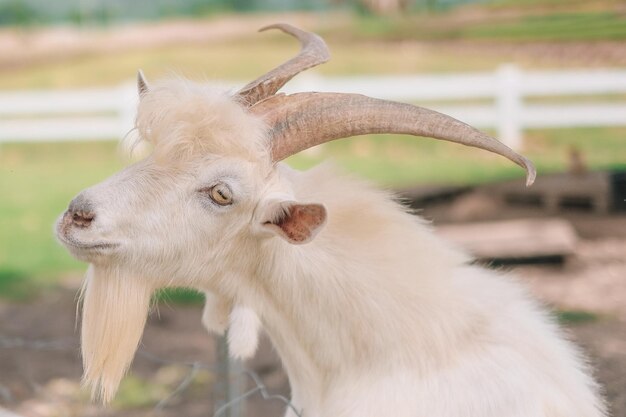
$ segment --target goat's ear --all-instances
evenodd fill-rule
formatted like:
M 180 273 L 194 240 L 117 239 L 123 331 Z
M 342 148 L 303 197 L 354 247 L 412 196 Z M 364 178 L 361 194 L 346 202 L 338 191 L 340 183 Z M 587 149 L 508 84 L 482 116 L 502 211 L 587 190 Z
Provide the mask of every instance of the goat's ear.
M 263 208 L 260 218 L 260 225 L 264 231 L 268 231 L 281 237 L 292 244 L 304 244 L 310 242 L 325 225 L 327 216 L 325 207 L 321 204 L 309 203 L 300 203 L 293 201 L 272 201 Z
M 138 93 L 140 97 L 140 98 L 149 91 L 149 85 L 141 69 L 139 69 L 137 75 L 137 83 Z

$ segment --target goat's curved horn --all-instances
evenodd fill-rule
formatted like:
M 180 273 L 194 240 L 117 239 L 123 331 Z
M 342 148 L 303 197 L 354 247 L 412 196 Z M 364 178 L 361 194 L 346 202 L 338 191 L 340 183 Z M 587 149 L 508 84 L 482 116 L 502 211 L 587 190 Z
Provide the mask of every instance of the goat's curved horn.
M 462 144 L 490 151 L 502 155 L 525 169 L 527 186 L 535 182 L 536 170 L 532 162 L 517 153 L 499 141 L 462 122 L 441 113 L 413 105 L 372 98 L 355 94 L 325 93 L 299 93 L 291 95 L 276 95 L 256 104 L 249 110 L 264 119 L 270 129 L 272 160 L 278 161 L 316 145 L 340 138 L 373 133 L 395 133 L 429 137 Z
M 330 59 L 330 53 L 323 39 L 314 33 L 304 31 L 288 24 L 281 23 L 263 27 L 258 31 L 264 31 L 270 29 L 278 29 L 297 38 L 301 44 L 301 51 L 294 57 L 243 87 L 236 95 L 242 103 L 248 106 L 252 106 L 257 102 L 273 95 L 292 78 L 299 73 L 305 70 L 326 62 Z
M 142 70 L 140 69 L 137 74 L 137 85 L 139 96 L 141 96 L 148 92 L 149 88 L 149 86 L 148 82 L 147 82 Z

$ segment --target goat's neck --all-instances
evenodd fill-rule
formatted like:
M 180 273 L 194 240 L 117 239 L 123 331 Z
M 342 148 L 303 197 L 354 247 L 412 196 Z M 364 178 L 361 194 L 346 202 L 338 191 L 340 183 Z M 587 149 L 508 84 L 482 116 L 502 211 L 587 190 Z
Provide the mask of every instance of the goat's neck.
M 427 230 L 408 215 L 397 210 L 380 227 L 364 224 L 371 230 L 345 231 L 351 225 L 331 220 L 323 233 L 310 245 L 292 246 L 274 238 L 262 250 L 262 262 L 256 274 L 254 303 L 263 323 L 289 374 L 293 389 L 322 393 L 329 381 L 354 372 L 387 372 L 390 367 L 404 368 L 410 366 L 419 371 L 426 368 L 426 363 L 435 364 L 444 344 L 457 342 L 459 327 L 447 328 L 450 311 L 462 314 L 464 310 L 456 298 L 448 283 L 455 261 L 461 257 L 447 248 Z M 353 213 L 366 221 L 375 220 L 360 213 Z M 405 238 L 400 243 L 397 236 Z

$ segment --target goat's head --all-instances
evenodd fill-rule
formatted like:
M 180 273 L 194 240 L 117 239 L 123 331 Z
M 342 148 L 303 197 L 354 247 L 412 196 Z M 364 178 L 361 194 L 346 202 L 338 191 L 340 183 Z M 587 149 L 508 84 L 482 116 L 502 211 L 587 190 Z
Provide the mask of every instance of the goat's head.
M 82 344 L 86 381 L 103 400 L 110 400 L 139 342 L 152 290 L 171 285 L 205 287 L 238 273 L 245 274 L 255 269 L 254 249 L 265 239 L 278 236 L 293 244 L 307 243 L 325 224 L 326 212 L 322 205 L 308 201 L 297 201 L 290 188 L 289 176 L 276 162 L 317 144 L 344 137 L 372 133 L 400 133 L 437 138 L 480 148 L 501 154 L 526 169 L 529 184 L 536 174 L 531 163 L 496 140 L 448 116 L 415 106 L 370 98 L 360 95 L 327 93 L 275 94 L 283 85 L 299 72 L 329 60 L 326 44 L 316 35 L 283 24 L 273 26 L 299 39 L 303 47 L 298 55 L 231 95 L 179 80 L 148 85 L 140 72 L 138 82 L 140 98 L 137 126 L 141 138 L 154 146 L 151 156 L 78 195 L 58 221 L 57 236 L 73 255 L 92 264 L 84 289 Z

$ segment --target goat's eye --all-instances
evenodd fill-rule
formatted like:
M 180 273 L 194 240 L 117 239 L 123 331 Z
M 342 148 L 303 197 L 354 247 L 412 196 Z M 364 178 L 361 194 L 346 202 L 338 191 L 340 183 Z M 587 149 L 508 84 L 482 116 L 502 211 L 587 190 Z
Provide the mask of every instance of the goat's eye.
M 208 191 L 210 198 L 217 204 L 221 206 L 226 206 L 232 204 L 232 192 L 226 184 L 221 183 L 211 187 Z

